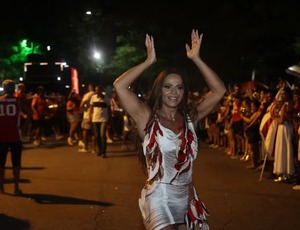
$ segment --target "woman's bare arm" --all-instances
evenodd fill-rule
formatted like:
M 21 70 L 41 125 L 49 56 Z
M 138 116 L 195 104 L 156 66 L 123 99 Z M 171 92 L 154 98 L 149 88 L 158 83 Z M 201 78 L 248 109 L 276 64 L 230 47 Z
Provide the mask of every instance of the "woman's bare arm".
M 139 133 L 143 139 L 144 134 L 144 130 L 148 121 L 149 116 L 152 110 L 133 92 L 130 89 L 131 84 L 147 69 L 154 63 L 156 62 L 156 56 L 153 37 L 146 34 L 145 45 L 147 49 L 147 59 L 143 62 L 139 64 L 128 70 L 118 77 L 113 84 L 114 87 L 119 98 L 121 104 L 124 109 L 132 118 L 135 122 Z
M 186 46 L 187 57 L 193 61 L 198 68 L 204 79 L 210 91 L 205 95 L 205 99 L 199 104 L 197 108 L 198 112 L 198 116 L 197 120 L 200 120 L 210 112 L 222 98 L 226 91 L 226 88 L 224 84 L 217 74 L 200 58 L 200 49 L 202 41 L 203 35 L 202 33 L 199 37 L 198 30 L 193 30 L 191 36 L 191 40 L 192 46 L 190 47 L 187 43 Z

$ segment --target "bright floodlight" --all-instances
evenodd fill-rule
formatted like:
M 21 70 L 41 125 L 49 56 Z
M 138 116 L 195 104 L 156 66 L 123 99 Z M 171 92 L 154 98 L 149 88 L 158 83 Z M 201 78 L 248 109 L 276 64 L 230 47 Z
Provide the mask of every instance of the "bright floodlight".
M 94 54 L 94 58 L 98 60 L 99 59 L 101 59 L 101 54 L 97 51 L 95 51 Z

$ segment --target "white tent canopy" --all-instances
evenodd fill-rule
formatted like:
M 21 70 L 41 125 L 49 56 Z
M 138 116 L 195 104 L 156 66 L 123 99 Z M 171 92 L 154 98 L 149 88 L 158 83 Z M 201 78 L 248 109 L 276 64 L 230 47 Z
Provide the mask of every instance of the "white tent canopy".
M 300 63 L 297 64 L 292 66 L 287 69 L 286 68 L 286 73 L 287 73 L 289 74 L 300 78 Z

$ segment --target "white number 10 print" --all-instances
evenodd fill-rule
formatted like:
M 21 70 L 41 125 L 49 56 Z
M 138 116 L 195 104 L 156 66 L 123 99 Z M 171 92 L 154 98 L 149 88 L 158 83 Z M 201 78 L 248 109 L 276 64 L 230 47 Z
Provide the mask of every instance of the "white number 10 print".
M 17 108 L 16 110 L 16 105 L 14 104 L 0 104 L 0 116 L 15 116 L 16 114 Z

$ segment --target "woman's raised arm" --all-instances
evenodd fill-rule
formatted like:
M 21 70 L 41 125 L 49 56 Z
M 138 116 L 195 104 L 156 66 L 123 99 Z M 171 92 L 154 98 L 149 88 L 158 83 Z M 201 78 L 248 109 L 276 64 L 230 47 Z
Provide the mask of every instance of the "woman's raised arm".
M 133 82 L 148 68 L 154 63 L 156 62 L 156 56 L 153 37 L 147 34 L 145 40 L 145 45 L 147 49 L 147 57 L 145 61 L 139 64 L 128 70 L 121 75 L 114 81 L 113 85 L 119 98 L 121 104 L 123 108 L 132 118 L 135 122 L 137 126 L 140 136 L 143 137 L 144 133 L 144 129 L 146 126 L 151 110 L 135 93 L 131 91 L 130 87 Z

